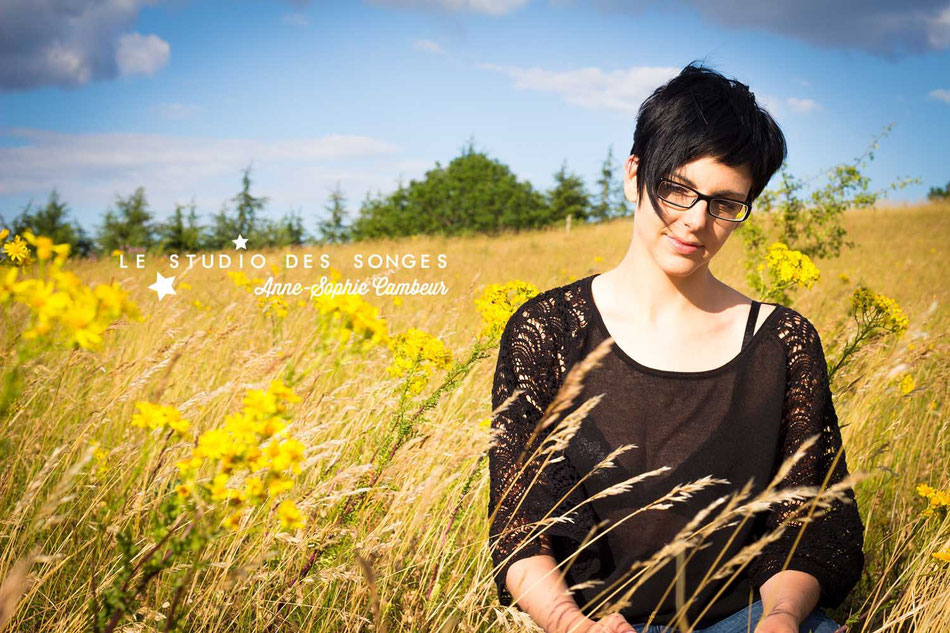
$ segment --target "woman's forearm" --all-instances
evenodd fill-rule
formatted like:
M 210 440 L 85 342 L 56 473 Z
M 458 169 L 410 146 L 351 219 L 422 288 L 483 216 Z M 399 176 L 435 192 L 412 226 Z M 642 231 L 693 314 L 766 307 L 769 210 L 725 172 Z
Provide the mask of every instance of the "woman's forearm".
M 760 594 L 763 604 L 763 617 L 767 617 L 773 612 L 785 612 L 790 614 L 800 623 L 813 611 L 818 602 L 820 595 L 820 586 L 816 578 L 810 574 L 796 570 L 784 570 L 777 573 L 767 580 L 760 588 Z
M 547 633 L 584 633 L 592 626 L 593 621 L 583 615 L 576 602 L 571 596 L 566 583 L 562 578 L 555 559 L 548 555 L 536 555 L 519 560 L 512 564 L 507 573 L 506 582 L 508 589 L 519 606 Z

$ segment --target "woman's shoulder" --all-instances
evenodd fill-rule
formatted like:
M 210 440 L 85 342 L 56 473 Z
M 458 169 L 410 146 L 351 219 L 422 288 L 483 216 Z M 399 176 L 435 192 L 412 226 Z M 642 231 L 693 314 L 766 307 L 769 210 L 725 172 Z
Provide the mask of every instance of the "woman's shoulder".
M 587 304 L 582 286 L 588 278 L 583 278 L 545 289 L 523 302 L 512 314 L 509 321 L 517 323 L 530 322 L 539 327 L 543 327 L 549 332 L 554 333 L 559 331 L 566 333 L 571 330 L 582 316 Z

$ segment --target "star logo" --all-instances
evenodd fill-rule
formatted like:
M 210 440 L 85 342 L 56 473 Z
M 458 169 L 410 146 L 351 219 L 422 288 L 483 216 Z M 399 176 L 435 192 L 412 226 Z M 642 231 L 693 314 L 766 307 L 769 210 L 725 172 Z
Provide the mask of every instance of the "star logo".
M 174 276 L 170 277 L 163 277 L 160 273 L 156 273 L 157 277 L 156 282 L 149 286 L 148 288 L 157 292 L 159 301 L 165 296 L 169 294 L 173 295 L 177 294 L 172 285 L 175 278 Z
M 243 238 L 241 234 L 239 234 L 238 238 L 232 241 L 235 245 L 237 250 L 243 249 L 246 250 L 246 246 L 247 238 Z

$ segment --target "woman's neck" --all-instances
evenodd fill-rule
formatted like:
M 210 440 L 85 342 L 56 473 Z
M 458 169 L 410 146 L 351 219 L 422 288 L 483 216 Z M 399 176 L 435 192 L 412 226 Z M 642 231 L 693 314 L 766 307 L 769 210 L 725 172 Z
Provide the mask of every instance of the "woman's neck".
M 718 312 L 724 309 L 727 302 L 729 288 L 714 276 L 706 264 L 686 276 L 673 276 L 666 273 L 652 257 L 646 248 L 638 247 L 634 242 L 620 263 L 604 275 L 613 296 L 624 297 L 625 311 L 635 321 L 651 324 L 663 321 L 681 321 L 696 318 L 699 312 Z

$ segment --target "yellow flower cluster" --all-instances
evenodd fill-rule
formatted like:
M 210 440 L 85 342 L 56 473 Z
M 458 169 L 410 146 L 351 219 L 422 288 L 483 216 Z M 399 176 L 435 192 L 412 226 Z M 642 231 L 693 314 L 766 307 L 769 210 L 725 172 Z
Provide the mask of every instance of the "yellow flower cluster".
M 855 290 L 851 298 L 851 303 L 856 315 L 860 313 L 866 322 L 873 327 L 881 327 L 886 330 L 901 335 L 906 331 L 909 323 L 908 319 L 896 302 L 892 299 L 865 287 L 861 286 Z
M 796 285 L 800 287 L 811 288 L 814 283 L 820 280 L 820 272 L 809 257 L 801 252 L 789 249 L 784 243 L 777 242 L 770 245 L 764 266 L 768 267 L 770 275 L 783 286 Z
M 928 499 L 929 503 L 928 507 L 922 512 L 922 516 L 930 516 L 936 514 L 944 516 L 950 507 L 950 491 L 938 490 L 924 483 L 920 483 L 917 487 L 918 494 Z
M 915 381 L 913 377 L 910 373 L 906 373 L 898 382 L 898 390 L 902 396 L 906 396 L 914 390 L 916 386 Z
M 361 345 L 365 349 L 390 341 L 386 321 L 378 316 L 379 310 L 358 294 L 341 294 L 337 295 L 319 294 L 312 297 L 312 304 L 322 316 L 327 318 L 335 329 L 335 336 L 342 342 L 346 342 L 353 338 L 355 343 Z
M 22 238 L 17 234 L 14 239 L 4 244 L 2 250 L 13 263 L 19 265 L 29 264 L 33 261 L 27 243 L 35 248 L 37 258 L 41 261 L 49 260 L 55 253 L 55 264 L 62 265 L 68 256 L 70 248 L 69 244 L 55 244 L 53 240 L 45 236 L 35 236 L 30 230 L 24 230 Z M 4 241 L 9 234 L 9 229 L 1 229 L 0 234 L 0 241 Z
M 227 271 L 227 275 L 231 278 L 235 286 L 244 289 L 248 292 L 252 292 L 251 285 L 258 283 L 263 283 L 264 279 L 254 278 L 255 279 L 248 278 L 246 274 L 242 271 Z
M 300 473 L 305 447 L 300 441 L 287 435 L 288 404 L 300 401 L 300 397 L 279 380 L 274 380 L 266 390 L 249 390 L 243 400 L 243 409 L 226 417 L 223 426 L 211 429 L 199 435 L 190 457 L 176 463 L 181 479 L 178 489 L 179 496 L 188 497 L 197 485 L 214 501 L 225 501 L 231 510 L 222 523 L 229 528 L 238 528 L 249 507 L 259 505 L 293 488 L 293 477 Z M 285 500 L 279 505 L 278 514 L 283 530 L 295 529 L 303 525 L 303 518 L 291 500 Z M 198 471 L 206 463 L 214 464 L 215 472 L 209 483 L 196 484 Z M 232 474 L 244 469 L 248 472 L 241 487 L 233 488 L 228 485 Z
M 425 386 L 435 370 L 448 368 L 452 362 L 452 353 L 446 349 L 442 341 L 416 328 L 411 328 L 392 338 L 389 343 L 389 348 L 393 355 L 393 360 L 386 372 L 395 377 L 407 377 L 409 381 L 408 390 L 411 395 L 419 393 Z
M 503 284 L 489 284 L 475 301 L 476 307 L 482 316 L 482 329 L 477 337 L 492 340 L 501 336 L 505 326 L 511 315 L 526 301 L 539 293 L 538 288 L 532 284 L 517 279 Z
M 61 270 L 69 251 L 69 244 L 56 245 L 48 237 L 35 237 L 30 231 L 24 231 L 25 242 L 35 246 L 38 261 L 44 263 L 55 256 L 50 267 L 42 266 L 37 270 L 37 276 L 18 279 L 24 268 L 11 267 L 4 273 L 0 273 L 0 307 L 19 302 L 30 309 L 29 326 L 22 333 L 25 340 L 47 337 L 51 340 L 61 339 L 86 349 L 99 349 L 103 342 L 102 335 L 111 324 L 124 315 L 133 320 L 143 320 L 136 305 L 117 282 L 88 287 L 72 272 Z M 24 256 L 17 244 L 18 237 L 4 245 L 4 251 L 12 261 L 21 264 L 30 262 L 29 250 Z M 4 239 L 9 232 L 3 229 Z
M 161 428 L 169 428 L 182 437 L 187 438 L 190 425 L 189 421 L 181 417 L 181 413 L 175 407 L 156 404 L 145 401 L 139 401 L 134 404 L 139 411 L 132 416 L 131 424 L 136 427 L 152 429 Z
M 290 310 L 287 301 L 281 296 L 275 295 L 269 296 L 259 296 L 257 299 L 258 307 L 262 309 L 264 315 L 271 315 L 278 318 L 285 318 Z

